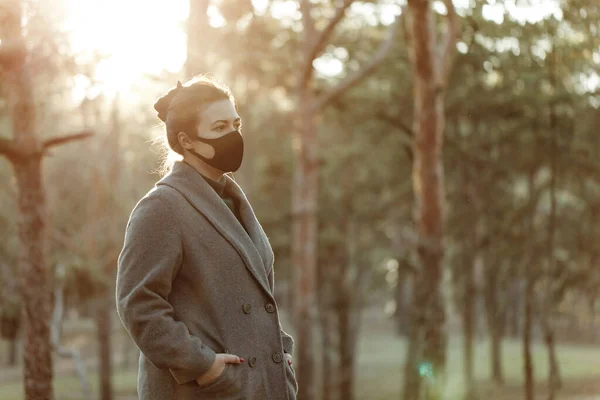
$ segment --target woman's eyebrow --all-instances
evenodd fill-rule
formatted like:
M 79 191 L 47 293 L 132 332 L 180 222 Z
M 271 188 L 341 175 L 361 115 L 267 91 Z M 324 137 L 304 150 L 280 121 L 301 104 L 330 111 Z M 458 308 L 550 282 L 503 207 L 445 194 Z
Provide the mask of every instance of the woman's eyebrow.
M 225 123 L 230 122 L 227 120 L 218 120 L 214 122 L 210 125 L 213 126 L 219 123 Z M 241 122 L 241 118 L 239 117 L 234 120 L 234 124 L 236 122 Z

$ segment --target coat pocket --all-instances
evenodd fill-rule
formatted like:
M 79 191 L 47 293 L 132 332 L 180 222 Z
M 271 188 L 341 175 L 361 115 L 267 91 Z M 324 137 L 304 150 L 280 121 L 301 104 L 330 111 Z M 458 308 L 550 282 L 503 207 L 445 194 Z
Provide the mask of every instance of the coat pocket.
M 229 396 L 234 395 L 240 391 L 240 385 L 236 378 L 236 369 L 240 366 L 232 364 L 226 364 L 222 373 L 214 380 L 208 383 L 202 385 L 198 384 L 196 388 L 196 393 L 206 395 L 212 394 L 216 395 L 215 399 L 220 398 L 227 398 L 225 396 Z M 202 397 L 206 399 L 214 397 Z

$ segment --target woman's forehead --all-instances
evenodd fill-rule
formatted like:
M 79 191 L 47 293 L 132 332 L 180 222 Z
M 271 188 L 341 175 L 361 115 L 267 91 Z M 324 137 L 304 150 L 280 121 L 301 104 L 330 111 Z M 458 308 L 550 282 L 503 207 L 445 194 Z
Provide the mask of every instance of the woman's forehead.
M 201 110 L 200 114 L 201 120 L 208 122 L 209 124 L 220 120 L 233 121 L 240 118 L 232 102 L 228 99 L 224 99 L 209 104 Z

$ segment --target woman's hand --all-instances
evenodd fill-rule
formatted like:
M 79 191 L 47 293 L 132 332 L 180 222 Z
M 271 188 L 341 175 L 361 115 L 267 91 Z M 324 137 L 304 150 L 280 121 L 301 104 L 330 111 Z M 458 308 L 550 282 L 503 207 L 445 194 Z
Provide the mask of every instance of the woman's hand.
M 234 355 L 229 354 L 219 353 L 216 357 L 210 369 L 195 380 L 200 385 L 204 385 L 210 383 L 218 378 L 223 372 L 225 368 L 226 364 L 240 364 L 244 362 L 244 359 Z
M 291 367 L 292 364 L 292 356 L 288 353 L 284 353 L 286 360 Z

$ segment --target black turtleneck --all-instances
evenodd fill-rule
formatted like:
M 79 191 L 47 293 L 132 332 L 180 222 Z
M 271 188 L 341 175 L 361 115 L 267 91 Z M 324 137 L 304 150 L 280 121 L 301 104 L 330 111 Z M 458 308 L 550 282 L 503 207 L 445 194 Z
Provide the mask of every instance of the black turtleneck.
M 220 180 L 216 181 L 207 177 L 203 175 L 202 176 L 206 181 L 215 191 L 221 198 L 238 220 L 244 227 L 239 211 L 239 207 L 236 201 L 229 191 L 227 187 L 227 181 L 224 175 Z

